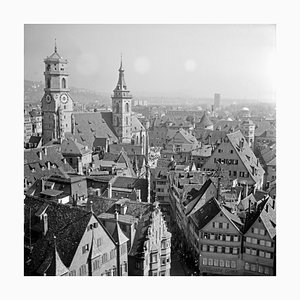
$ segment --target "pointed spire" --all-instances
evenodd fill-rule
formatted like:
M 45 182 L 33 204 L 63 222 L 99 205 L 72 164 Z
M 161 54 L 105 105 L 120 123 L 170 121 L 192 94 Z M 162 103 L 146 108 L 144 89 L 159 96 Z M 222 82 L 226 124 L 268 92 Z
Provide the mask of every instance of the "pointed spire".
M 122 51 L 121 53 L 121 58 L 119 71 L 124 71 L 122 64 Z
M 56 38 L 55 39 L 55 45 L 54 49 L 55 53 L 57 53 L 57 49 Z

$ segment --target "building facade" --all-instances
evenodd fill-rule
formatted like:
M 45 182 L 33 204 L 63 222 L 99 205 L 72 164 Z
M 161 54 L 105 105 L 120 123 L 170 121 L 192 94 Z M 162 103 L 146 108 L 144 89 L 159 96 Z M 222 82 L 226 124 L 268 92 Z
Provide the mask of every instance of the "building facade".
M 44 59 L 45 67 L 44 75 L 45 79 L 45 92 L 41 101 L 42 103 L 42 128 L 43 144 L 47 144 L 50 140 L 56 140 L 60 141 L 63 139 L 66 132 L 71 132 L 71 117 L 73 110 L 73 101 L 69 93 L 70 92 L 69 85 L 69 74 L 67 71 L 67 67 L 68 61 L 60 56 L 57 52 L 57 48 L 55 45 L 54 54 Z

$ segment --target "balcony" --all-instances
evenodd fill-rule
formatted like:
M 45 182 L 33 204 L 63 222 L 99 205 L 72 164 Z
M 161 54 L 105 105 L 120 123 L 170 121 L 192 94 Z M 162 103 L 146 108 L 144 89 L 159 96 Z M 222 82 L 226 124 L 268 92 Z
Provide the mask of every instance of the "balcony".
M 171 248 L 170 247 L 166 247 L 168 248 L 161 249 L 161 255 L 164 256 L 171 254 Z

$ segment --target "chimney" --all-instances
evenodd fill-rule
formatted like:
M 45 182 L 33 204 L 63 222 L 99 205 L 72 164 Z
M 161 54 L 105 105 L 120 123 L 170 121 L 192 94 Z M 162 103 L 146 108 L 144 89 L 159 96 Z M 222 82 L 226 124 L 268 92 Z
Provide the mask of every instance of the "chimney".
M 248 183 L 246 183 L 245 186 L 245 197 L 247 197 L 249 192 L 248 185 Z
M 51 168 L 51 166 L 50 161 L 47 161 L 47 167 L 49 171 Z
M 137 202 L 141 202 L 141 190 L 137 189 L 139 190 L 136 190 L 137 200 Z
M 112 198 L 112 184 L 110 181 L 108 184 L 108 198 Z
M 40 160 L 44 159 L 43 158 L 42 155 L 42 151 L 39 151 L 38 154 Z
M 72 197 L 72 203 L 75 208 L 77 205 L 77 201 L 74 195 Z
M 265 209 L 268 214 L 268 204 L 267 202 Z
M 64 157 L 63 159 L 63 163 L 66 164 L 67 162 L 66 158 Z
M 116 209 L 114 215 L 116 221 L 118 221 L 118 215 L 119 215 Z
M 42 189 L 43 192 L 45 189 L 45 181 L 42 177 L 41 179 Z
M 47 148 L 45 146 L 43 149 L 44 154 L 47 155 Z
M 127 205 L 125 203 L 121 206 L 120 213 L 123 215 L 125 215 L 127 210 Z
M 45 236 L 48 230 L 48 217 L 46 213 L 44 213 L 42 217 L 43 221 L 43 235 Z
M 272 204 L 272 208 L 275 209 L 275 194 L 274 197 Z
M 81 158 L 77 158 L 77 172 L 79 175 L 83 175 L 82 163 Z

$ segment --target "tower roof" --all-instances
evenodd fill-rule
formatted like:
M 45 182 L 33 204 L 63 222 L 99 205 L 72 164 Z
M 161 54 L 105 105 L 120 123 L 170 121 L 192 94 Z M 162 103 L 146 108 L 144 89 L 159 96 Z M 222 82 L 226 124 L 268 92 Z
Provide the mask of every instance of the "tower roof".
M 200 121 L 197 125 L 197 127 L 202 127 L 206 128 L 205 127 L 213 125 L 213 124 L 207 115 L 207 114 L 205 111 Z
M 49 56 L 45 59 L 45 61 L 50 60 L 59 60 L 57 61 L 63 60 L 65 62 L 68 60 L 64 59 L 63 59 L 57 51 L 56 38 L 55 41 L 54 52 Z
M 124 76 L 124 70 L 122 62 L 122 57 L 121 55 L 121 59 L 119 71 L 119 76 L 117 85 L 114 91 L 128 91 L 127 88 L 127 87 Z
M 119 225 L 118 221 L 116 221 L 115 226 L 114 232 L 113 232 L 112 236 L 116 243 L 120 245 L 128 241 L 129 240 L 125 235 L 121 229 Z

